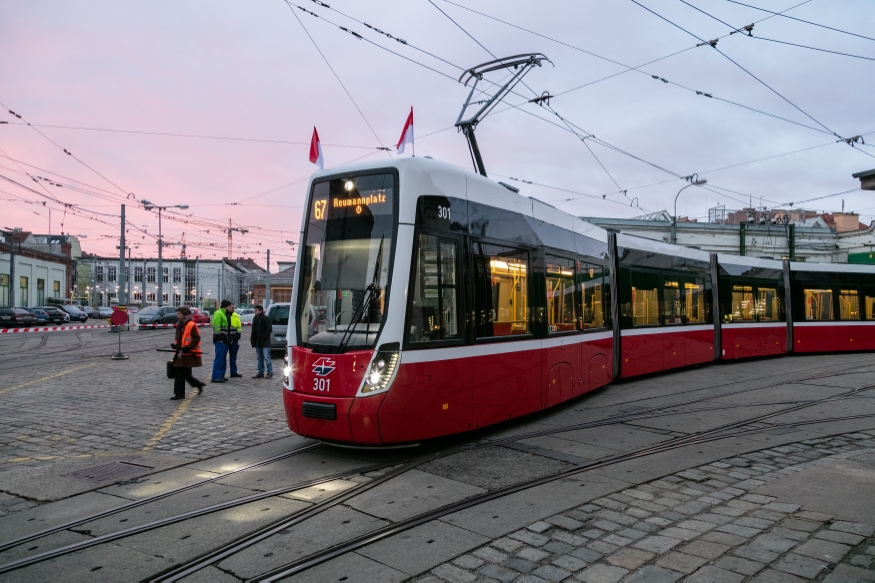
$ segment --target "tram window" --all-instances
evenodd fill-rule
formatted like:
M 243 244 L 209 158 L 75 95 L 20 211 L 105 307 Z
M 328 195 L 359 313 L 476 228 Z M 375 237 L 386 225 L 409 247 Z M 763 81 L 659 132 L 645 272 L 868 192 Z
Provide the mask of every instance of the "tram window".
M 460 338 L 458 320 L 458 275 L 457 242 L 426 234 L 419 234 L 415 255 L 416 264 L 412 294 L 409 309 L 409 332 L 408 341 L 413 342 L 425 342 Z
M 733 285 L 732 290 L 732 316 L 731 321 L 755 321 L 755 303 L 754 299 L 753 286 L 741 285 Z
M 553 333 L 575 330 L 577 319 L 577 304 L 575 296 L 575 260 L 550 255 L 546 255 L 546 268 L 547 320 L 549 332 Z
M 595 328 L 602 328 L 606 326 L 605 319 L 605 296 L 603 270 L 602 266 L 581 263 L 581 275 L 584 303 L 583 308 L 582 329 Z
M 530 306 L 528 300 L 528 252 L 494 245 L 474 243 L 475 305 L 475 324 L 477 337 L 509 336 L 529 333 Z
M 639 271 L 631 271 L 632 293 L 632 315 L 633 325 L 639 326 L 644 325 L 659 325 L 658 278 L 658 274 Z
M 767 288 L 757 286 L 756 316 L 758 322 L 780 321 L 780 300 L 776 288 Z
M 832 290 L 828 289 L 804 289 L 804 298 L 805 320 L 830 320 L 834 319 L 834 315 L 832 299 Z
M 867 294 L 865 300 L 865 305 L 866 319 L 869 320 L 875 319 L 875 290 L 870 290 Z
M 705 284 L 701 279 L 694 281 L 686 281 L 684 285 L 685 291 L 685 321 L 689 323 L 702 323 L 706 322 Z
M 670 276 L 665 276 L 663 284 L 663 301 L 661 315 L 665 324 L 678 324 L 682 323 L 683 309 L 683 290 L 679 278 Z
M 842 289 L 839 295 L 840 320 L 860 320 L 860 305 L 858 291 Z

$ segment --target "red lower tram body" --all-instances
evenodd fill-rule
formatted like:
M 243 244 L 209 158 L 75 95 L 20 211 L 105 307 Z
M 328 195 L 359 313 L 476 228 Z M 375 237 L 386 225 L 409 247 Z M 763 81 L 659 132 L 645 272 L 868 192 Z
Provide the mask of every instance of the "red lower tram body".
M 294 433 L 323 440 L 368 445 L 412 442 L 476 429 L 551 407 L 605 385 L 611 381 L 612 345 L 611 332 L 590 335 L 465 347 L 403 352 L 390 391 L 371 396 L 356 396 L 372 352 L 363 351 L 334 355 L 315 354 L 307 348 L 293 347 L 292 352 L 292 390 L 283 391 L 288 424 Z M 314 368 L 326 362 L 345 375 L 335 375 L 339 384 L 320 385 Z M 321 411 L 329 418 L 317 418 Z
M 588 337 L 526 341 L 520 346 L 504 343 L 482 346 L 404 352 L 390 391 L 371 396 L 356 396 L 373 351 L 357 351 L 335 355 L 316 354 L 305 348 L 292 348 L 292 390 L 283 390 L 288 426 L 297 434 L 331 442 L 371 445 L 411 443 L 480 428 L 560 404 L 605 385 L 612 381 L 612 338 L 609 332 Z M 714 326 L 689 326 L 676 329 L 622 330 L 622 378 L 629 378 L 714 361 Z M 794 324 L 794 352 L 801 353 L 875 350 L 875 322 L 847 323 L 829 322 Z M 787 354 L 787 323 L 761 324 L 726 324 L 721 329 L 722 360 L 734 360 Z M 343 374 L 324 375 L 332 384 L 320 385 L 313 370 L 320 362 Z M 322 418 L 304 410 L 315 405 L 333 413 Z

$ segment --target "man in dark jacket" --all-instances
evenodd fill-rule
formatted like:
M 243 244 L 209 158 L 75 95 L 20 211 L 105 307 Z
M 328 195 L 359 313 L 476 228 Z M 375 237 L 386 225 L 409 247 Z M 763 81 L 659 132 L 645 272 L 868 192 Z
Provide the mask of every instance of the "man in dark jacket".
M 255 348 L 257 357 L 257 374 L 252 378 L 272 378 L 272 364 L 270 352 L 272 329 L 272 324 L 269 319 L 264 313 L 263 307 L 259 305 L 254 306 L 255 315 L 253 321 L 251 335 L 251 345 Z

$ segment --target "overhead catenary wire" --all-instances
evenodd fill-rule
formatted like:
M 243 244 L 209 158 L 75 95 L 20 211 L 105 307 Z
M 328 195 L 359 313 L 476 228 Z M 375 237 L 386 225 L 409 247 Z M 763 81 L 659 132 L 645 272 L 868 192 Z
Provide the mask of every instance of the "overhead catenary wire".
M 796 21 L 848 35 L 868 40 L 875 41 L 875 38 L 824 25 L 784 14 L 780 12 L 775 12 L 759 7 L 743 3 L 736 0 L 724 0 L 726 1 L 749 8 L 785 18 Z
M 751 30 L 747 30 L 748 34 L 740 36 L 750 38 L 778 43 L 823 52 L 866 60 L 875 61 L 875 58 L 825 49 L 774 39 L 758 36 L 753 36 L 752 25 Z M 731 29 L 735 32 L 744 32 L 745 28 L 737 28 L 685 0 L 678 0 L 693 9 L 723 24 Z
M 286 1 L 286 4 L 319 54 L 343 89 L 371 132 L 377 140 L 381 147 L 385 147 L 382 141 L 377 134 L 349 91 L 340 78 L 330 63 L 301 20 L 290 3 Z

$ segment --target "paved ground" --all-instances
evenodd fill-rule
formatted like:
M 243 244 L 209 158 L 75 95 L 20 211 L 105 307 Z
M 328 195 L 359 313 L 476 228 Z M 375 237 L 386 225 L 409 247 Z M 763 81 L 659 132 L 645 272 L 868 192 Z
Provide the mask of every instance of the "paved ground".
M 83 348 L 75 335 L 38 348 L 26 345 L 3 361 L 13 367 L 29 361 L 20 354 L 57 349 L 56 362 L 67 366 L 30 377 L 58 376 L 28 385 L 4 365 L 0 370 L 0 420 L 8 453 L 30 459 L 0 464 L 0 544 L 60 523 L 206 479 L 217 479 L 182 493 L 88 522 L 0 552 L 0 569 L 10 561 L 199 508 L 254 495 L 255 500 L 14 570 L 0 578 L 25 581 L 58 578 L 116 581 L 145 579 L 275 521 L 315 506 L 330 496 L 366 486 L 389 470 L 367 471 L 374 464 L 395 464 L 405 458 L 504 437 L 502 444 L 476 447 L 423 464 L 202 569 L 185 580 L 232 581 L 246 579 L 382 527 L 539 477 L 551 481 L 460 510 L 448 511 L 416 527 L 346 553 L 296 575 L 292 580 L 605 581 L 875 581 L 875 358 L 870 354 L 804 356 L 708 366 L 613 385 L 560 407 L 467 436 L 426 444 L 417 450 L 361 451 L 323 446 L 234 475 L 222 473 L 313 443 L 287 433 L 277 388 L 252 381 L 208 387 L 207 395 L 179 403 L 168 400 L 171 391 L 154 346 L 169 340 L 169 333 L 132 333 L 132 362 L 111 364 L 105 357 L 112 353 L 96 333 Z M 136 464 L 128 477 L 65 475 L 112 461 Z M 138 371 L 123 389 L 115 389 L 117 364 Z M 45 438 L 63 430 L 74 432 L 73 443 Z M 307 480 L 346 474 L 314 486 L 301 485 Z M 85 449 L 60 454 L 71 444 Z M 39 435 L 40 442 L 14 436 Z
M 112 361 L 109 357 L 117 352 L 118 336 L 101 330 L 84 332 L 30 333 L 0 337 L 0 490 L 32 498 L 51 499 L 77 491 L 75 482 L 46 491 L 34 484 L 34 477 L 57 477 L 88 467 L 123 459 L 132 460 L 154 468 L 165 468 L 215 456 L 289 435 L 280 398 L 280 374 L 269 380 L 251 380 L 255 370 L 254 350 L 242 346 L 237 362 L 244 378 L 206 387 L 204 394 L 180 403 L 169 399 L 173 395 L 172 382 L 165 376 L 165 363 L 170 354 L 155 352 L 156 347 L 168 348 L 173 339 L 173 330 L 130 332 L 122 335 L 122 350 L 130 360 Z M 213 348 L 206 341 L 203 360 L 206 366 L 212 363 Z M 207 380 L 210 375 L 208 366 L 194 370 L 197 377 Z M 274 358 L 275 374 L 282 369 L 282 359 Z

